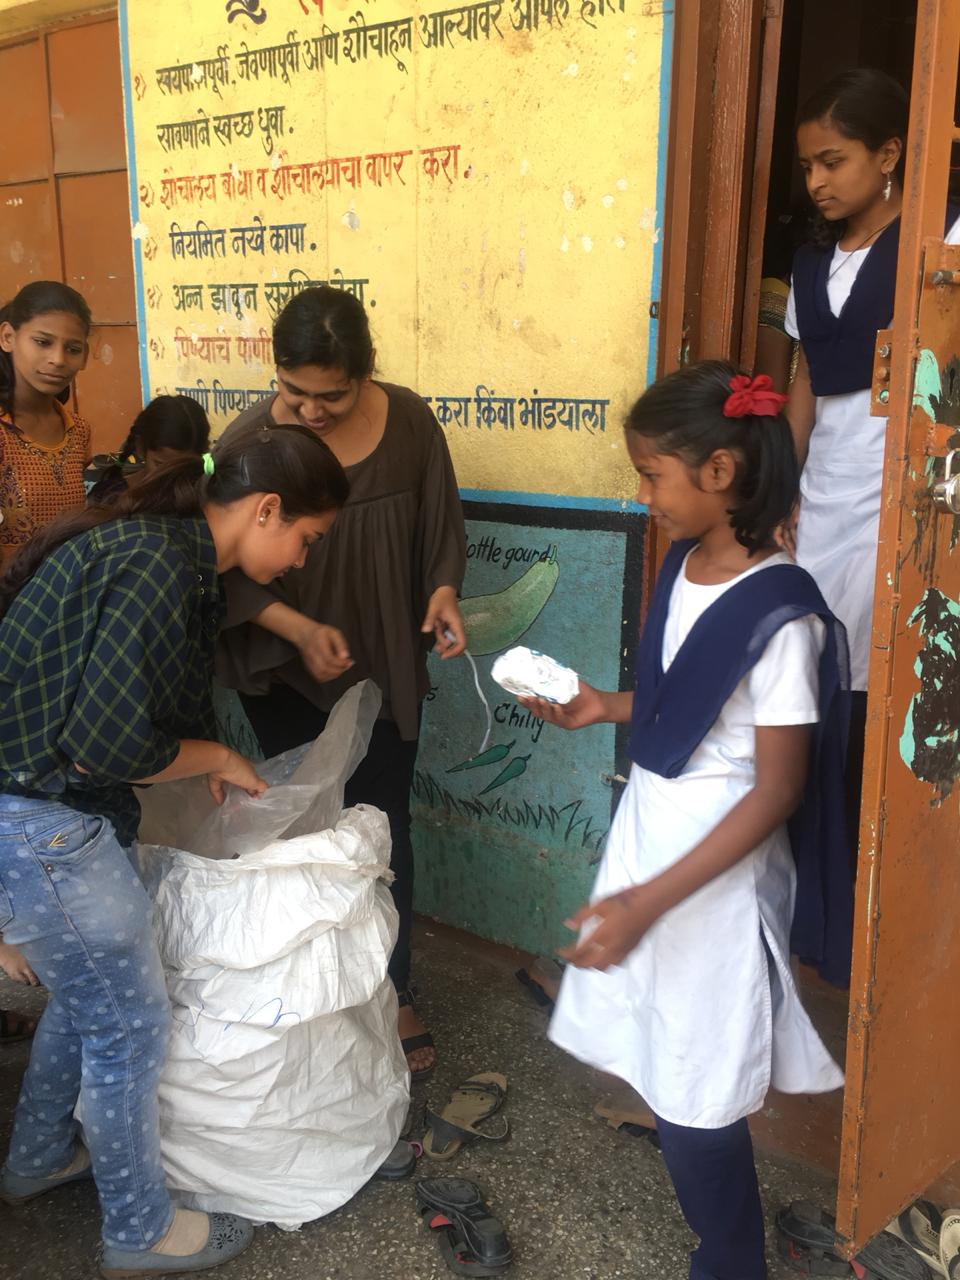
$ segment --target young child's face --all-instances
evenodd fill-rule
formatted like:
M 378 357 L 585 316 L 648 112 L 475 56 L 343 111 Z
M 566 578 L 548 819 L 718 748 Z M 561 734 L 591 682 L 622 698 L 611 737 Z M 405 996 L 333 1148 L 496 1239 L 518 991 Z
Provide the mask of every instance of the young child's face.
M 343 422 L 354 409 L 360 394 L 361 382 L 348 377 L 345 371 L 338 367 L 327 368 L 319 365 L 304 365 L 294 369 L 276 368 L 279 399 L 295 415 L 296 421 L 322 438 Z
M 730 493 L 725 459 L 718 474 L 713 458 L 697 472 L 676 455 L 656 453 L 652 441 L 632 430 L 625 432 L 628 453 L 640 479 L 636 501 L 648 507 L 651 517 L 672 541 L 691 538 L 700 538 L 710 529 L 721 523 L 729 523 L 728 508 Z
M 25 322 L 16 330 L 8 323 L 0 324 L 0 347 L 11 355 L 17 379 L 42 395 L 55 396 L 67 388 L 86 363 L 87 351 L 87 333 L 80 319 L 65 312 L 48 312 Z
M 900 152 L 900 142 L 894 139 L 875 152 L 868 149 L 862 141 L 845 137 L 828 121 L 812 121 L 799 126 L 797 134 L 798 156 L 804 173 L 808 192 L 823 217 L 829 221 L 845 219 L 862 212 L 881 200 L 886 180 L 886 171 L 893 169 Z

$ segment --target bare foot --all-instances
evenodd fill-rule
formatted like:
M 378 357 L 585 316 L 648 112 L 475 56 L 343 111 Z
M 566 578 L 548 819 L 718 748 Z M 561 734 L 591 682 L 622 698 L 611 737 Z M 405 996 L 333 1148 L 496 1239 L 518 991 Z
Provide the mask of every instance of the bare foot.
M 415 1010 L 411 1005 L 400 1006 L 398 1028 L 401 1041 L 427 1033 L 427 1028 Z M 437 1064 L 437 1049 L 432 1046 L 424 1046 L 407 1053 L 407 1063 L 413 1076 L 431 1069 Z

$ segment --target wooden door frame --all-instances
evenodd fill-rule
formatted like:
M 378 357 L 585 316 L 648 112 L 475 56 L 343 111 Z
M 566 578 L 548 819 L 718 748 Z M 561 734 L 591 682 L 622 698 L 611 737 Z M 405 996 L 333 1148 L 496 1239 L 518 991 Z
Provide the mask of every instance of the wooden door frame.
M 726 0 L 722 7 L 713 0 L 684 0 L 675 7 L 664 218 L 664 240 L 656 370 L 659 377 L 694 359 L 722 358 L 751 369 L 755 356 L 759 294 L 777 88 L 783 0 Z M 666 547 L 666 542 L 652 526 L 648 538 L 648 595 Z
M 721 358 L 752 365 L 755 347 L 756 319 L 776 96 L 783 0 L 729 0 L 722 8 L 709 0 L 684 0 L 675 13 L 664 224 L 664 244 L 657 372 L 662 375 L 690 359 Z

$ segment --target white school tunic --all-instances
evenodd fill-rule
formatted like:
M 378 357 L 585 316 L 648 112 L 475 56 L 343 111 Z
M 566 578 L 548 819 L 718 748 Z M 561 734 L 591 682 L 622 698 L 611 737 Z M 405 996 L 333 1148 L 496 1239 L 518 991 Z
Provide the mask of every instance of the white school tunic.
M 722 1128 L 761 1108 L 769 1086 L 791 1093 L 814 1093 L 841 1087 L 843 1078 L 801 1006 L 789 965 L 789 938 L 795 891 L 795 866 L 785 828 L 781 828 L 734 866 L 660 918 L 621 965 L 607 971 L 567 969 L 548 1034 L 555 1043 L 587 1063 L 626 1080 L 659 1116 L 676 1124 L 700 1128 Z M 634 765 L 610 832 L 592 897 L 594 901 L 653 878 L 694 848 L 755 785 L 755 726 L 810 724 L 818 720 L 818 664 L 825 631 L 820 619 L 809 617 L 785 624 L 771 639 L 762 657 L 731 694 L 719 717 L 678 778 L 667 779 Z M 789 559 L 778 553 L 729 583 L 708 587 L 687 581 L 685 564 L 674 585 L 664 635 L 662 662 L 667 669 L 699 615 L 736 582 Z
M 845 624 L 850 648 L 851 689 L 865 691 L 867 683 L 887 418 L 871 416 L 870 389 L 816 398 L 815 423 L 801 480 L 801 498 L 797 542 L 797 562 L 811 573 L 832 612 Z M 846 252 L 836 248 L 830 265 L 827 289 L 831 312 L 839 316 L 870 248 Z M 794 292 L 792 286 L 787 301 L 785 328 L 792 338 L 803 340 L 798 330 Z M 960 219 L 956 220 L 946 238 L 947 243 L 960 243 Z

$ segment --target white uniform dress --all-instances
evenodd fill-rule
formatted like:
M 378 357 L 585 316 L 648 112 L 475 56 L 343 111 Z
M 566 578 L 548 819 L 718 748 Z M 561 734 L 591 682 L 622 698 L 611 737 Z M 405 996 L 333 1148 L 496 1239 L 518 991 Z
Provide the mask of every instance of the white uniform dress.
M 786 831 L 781 828 L 734 866 L 660 918 L 621 965 L 607 971 L 567 969 L 548 1034 L 555 1043 L 582 1060 L 629 1082 L 658 1115 L 675 1124 L 706 1129 L 726 1126 L 761 1108 L 769 1086 L 797 1094 L 840 1088 L 843 1078 L 802 1008 L 789 965 L 789 937 L 795 892 L 795 866 Z M 755 780 L 755 726 L 809 724 L 818 720 L 818 663 L 825 637 L 821 620 L 809 617 L 787 623 L 772 637 L 762 657 L 739 684 L 679 778 L 667 779 L 634 765 L 613 823 L 594 891 L 594 901 L 650 879 L 689 853 L 751 789 Z M 700 614 L 741 578 L 790 561 L 778 553 L 730 583 L 707 586 L 688 582 L 685 563 L 672 591 L 661 658 L 666 670 Z
M 852 690 L 866 690 L 867 682 L 887 418 L 871 416 L 870 389 L 816 398 L 815 426 L 802 476 L 797 561 L 812 574 L 832 612 L 845 624 L 850 648 Z M 839 316 L 870 248 L 846 252 L 836 248 L 829 268 L 827 290 L 831 312 Z M 798 330 L 794 292 L 789 290 L 784 327 L 791 337 L 803 340 Z M 960 243 L 960 218 L 948 232 L 947 243 Z

